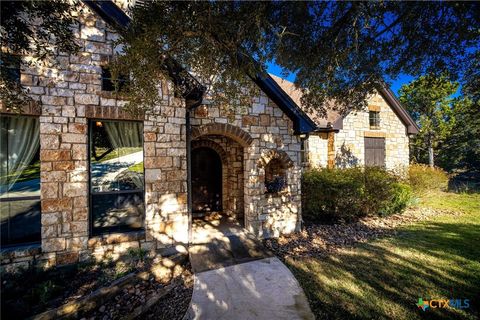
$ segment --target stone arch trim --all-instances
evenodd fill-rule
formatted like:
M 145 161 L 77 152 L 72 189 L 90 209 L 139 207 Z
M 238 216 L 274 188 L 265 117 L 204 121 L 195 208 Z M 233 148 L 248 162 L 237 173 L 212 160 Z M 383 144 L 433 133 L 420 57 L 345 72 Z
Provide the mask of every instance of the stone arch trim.
M 204 147 L 206 147 L 214 150 L 220 157 L 223 165 L 227 163 L 227 154 L 223 148 L 217 143 L 211 140 L 206 139 L 204 140 L 195 140 L 191 142 L 191 149 L 193 150 L 197 148 Z
M 290 168 L 294 166 L 294 163 L 290 158 L 286 152 L 282 150 L 271 149 L 262 155 L 258 162 L 258 166 L 264 168 L 271 160 L 276 159 L 280 160 L 285 166 L 286 168 Z
M 236 141 L 244 147 L 249 147 L 253 143 L 253 139 L 250 134 L 238 127 L 230 124 L 220 123 L 212 123 L 192 128 L 191 137 L 195 139 L 201 136 L 208 135 L 220 135 L 228 137 Z

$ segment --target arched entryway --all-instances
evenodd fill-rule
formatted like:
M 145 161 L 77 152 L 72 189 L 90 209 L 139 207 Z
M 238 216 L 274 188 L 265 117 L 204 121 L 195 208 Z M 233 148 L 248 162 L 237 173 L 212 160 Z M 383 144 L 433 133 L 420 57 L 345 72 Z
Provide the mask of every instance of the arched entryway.
M 212 212 L 221 212 L 223 200 L 222 197 L 222 160 L 219 154 L 211 148 L 202 146 L 192 149 L 192 213 L 197 216 Z

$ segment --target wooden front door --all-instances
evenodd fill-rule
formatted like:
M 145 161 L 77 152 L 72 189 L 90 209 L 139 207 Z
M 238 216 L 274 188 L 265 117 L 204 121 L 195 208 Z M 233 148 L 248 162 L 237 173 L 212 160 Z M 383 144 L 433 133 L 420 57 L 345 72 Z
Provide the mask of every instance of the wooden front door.
M 365 166 L 374 166 L 385 167 L 385 138 L 365 137 Z
M 192 150 L 192 195 L 193 213 L 205 213 L 223 210 L 222 209 L 222 163 L 219 155 L 212 149 L 205 147 L 201 147 Z

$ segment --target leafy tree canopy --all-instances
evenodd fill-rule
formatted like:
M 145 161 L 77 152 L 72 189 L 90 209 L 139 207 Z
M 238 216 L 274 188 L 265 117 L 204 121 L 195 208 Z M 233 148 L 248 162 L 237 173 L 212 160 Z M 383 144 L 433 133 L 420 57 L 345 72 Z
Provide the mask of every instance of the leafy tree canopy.
M 175 59 L 209 87 L 209 93 L 217 101 L 243 105 L 246 94 L 255 88 L 249 77 L 266 71 L 267 62 L 273 61 L 281 67 L 285 73 L 295 73 L 295 84 L 304 91 L 303 101 L 306 106 L 320 110 L 327 99 L 335 99 L 343 107 L 362 107 L 365 103 L 365 97 L 374 90 L 384 77 L 395 78 L 401 73 L 414 75 L 427 74 L 449 74 L 450 80 L 460 80 L 473 94 L 478 91 L 478 74 L 480 38 L 480 4 L 476 2 L 287 2 L 280 1 L 248 2 L 198 1 L 190 2 L 145 1 L 143 6 L 136 6 L 132 11 L 133 24 L 121 33 L 120 43 L 124 50 L 114 61 L 112 68 L 113 75 L 130 74 L 132 79 L 122 93 L 130 98 L 131 105 L 145 107 L 155 104 L 158 99 L 158 79 L 170 76 L 165 65 L 169 58 Z M 68 33 L 67 26 L 71 21 L 66 2 L 58 0 L 54 2 L 31 1 L 6 5 L 2 1 L 2 41 L 13 50 L 33 52 L 41 56 L 42 46 L 26 46 L 37 38 L 42 43 L 53 36 L 54 46 L 61 50 L 73 49 L 73 37 Z M 40 28 L 30 26 L 37 16 L 42 23 Z M 44 30 L 34 36 L 33 30 Z
M 408 84 L 404 85 L 400 90 L 400 102 L 405 106 L 419 126 L 420 130 L 419 134 L 411 140 L 412 154 L 417 162 L 427 162 L 433 167 L 434 159 L 438 157 L 443 168 L 448 169 L 471 167 L 475 165 L 474 155 L 480 152 L 479 148 L 472 135 L 476 131 L 475 127 L 480 119 L 478 119 L 480 109 L 468 97 L 460 97 L 454 98 L 453 94 L 458 91 L 458 83 L 451 82 L 446 76 L 437 77 L 433 75 L 422 76 Z M 456 151 L 450 154 L 445 150 Z
M 166 73 L 161 67 L 167 57 L 172 57 L 195 74 L 204 83 L 209 84 L 210 93 L 215 96 L 226 97 L 241 102 L 242 91 L 253 86 L 248 76 L 266 71 L 266 62 L 275 61 L 286 73 L 294 73 L 296 77 L 295 84 L 304 91 L 303 102 L 308 107 L 320 109 L 327 99 L 335 99 L 345 107 L 360 107 L 364 105 L 366 96 L 373 91 L 385 76 L 395 79 L 401 72 L 413 75 L 427 74 L 441 75 L 448 71 L 450 79 L 459 79 L 467 85 L 478 81 L 478 68 L 480 41 L 480 4 L 475 2 L 287 2 L 280 1 L 256 2 L 230 2 L 214 1 L 180 2 L 152 1 L 133 9 L 133 25 L 121 35 L 126 54 L 118 60 L 123 72 L 130 71 L 138 81 L 150 76 L 151 88 L 150 94 L 154 94 L 152 75 Z M 131 90 L 133 101 L 141 101 L 135 98 L 139 90 Z M 472 90 L 478 90 L 478 86 L 471 86 Z
M 28 99 L 18 82 L 12 74 L 12 69 L 20 63 L 18 57 L 22 55 L 30 56 L 31 59 L 21 61 L 30 65 L 39 64 L 49 64 L 55 61 L 54 57 L 60 52 L 74 53 L 78 48 L 73 35 L 71 26 L 75 23 L 75 18 L 72 14 L 77 3 L 73 1 L 54 0 L 44 1 L 26 0 L 22 1 L 0 1 L 0 37 L 1 41 L 0 60 L 1 64 L 0 85 L 0 99 L 8 106 L 16 108 Z
M 461 97 L 454 101 L 453 106 L 455 121 L 455 125 L 453 129 L 440 145 L 438 149 L 438 156 L 437 154 L 438 164 L 443 168 L 449 170 L 465 170 L 480 173 L 480 107 L 472 102 L 470 98 Z

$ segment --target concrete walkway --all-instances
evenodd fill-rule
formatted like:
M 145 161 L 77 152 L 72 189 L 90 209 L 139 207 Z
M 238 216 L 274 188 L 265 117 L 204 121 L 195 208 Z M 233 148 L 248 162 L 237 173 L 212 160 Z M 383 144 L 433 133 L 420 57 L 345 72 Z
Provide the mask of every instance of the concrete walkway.
M 260 242 L 239 225 L 223 217 L 219 220 L 197 222 L 194 226 L 194 244 L 190 251 L 190 260 L 195 273 L 193 294 L 190 306 L 184 319 L 226 319 L 230 320 L 239 319 L 315 319 L 303 291 L 291 272 L 278 258 L 274 257 L 264 248 Z

